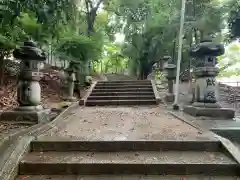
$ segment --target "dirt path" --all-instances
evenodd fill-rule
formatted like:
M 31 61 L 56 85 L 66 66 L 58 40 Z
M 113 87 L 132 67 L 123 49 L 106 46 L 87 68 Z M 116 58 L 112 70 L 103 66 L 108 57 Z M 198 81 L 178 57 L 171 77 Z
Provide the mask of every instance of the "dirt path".
M 166 109 L 163 107 L 159 107 L 154 106 L 150 107 L 86 107 L 77 109 L 73 115 L 64 120 L 59 125 L 42 136 L 50 136 L 54 137 L 57 136 L 63 138 L 70 138 L 84 140 L 193 140 L 197 139 L 200 140 L 204 140 L 213 139 L 206 133 L 200 132 L 196 129 L 189 125 L 179 120 L 168 114 Z

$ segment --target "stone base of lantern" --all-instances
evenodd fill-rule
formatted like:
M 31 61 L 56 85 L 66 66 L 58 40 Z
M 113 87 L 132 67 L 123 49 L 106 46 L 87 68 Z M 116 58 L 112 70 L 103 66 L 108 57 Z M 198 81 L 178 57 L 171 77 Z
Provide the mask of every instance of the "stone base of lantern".
M 191 106 L 185 106 L 183 110 L 186 113 L 192 116 L 205 116 L 220 119 L 231 119 L 235 117 L 235 110 L 228 108 L 222 108 L 217 104 L 208 103 L 204 105 L 200 103 L 198 104 L 195 103 Z
M 13 110 L 7 111 L 2 112 L 0 118 L 1 121 L 12 121 L 27 122 L 36 124 L 38 123 L 42 123 L 50 121 L 50 115 L 49 117 L 50 111 L 50 109 L 43 109 L 42 106 L 22 106 Z
M 168 102 L 174 102 L 175 98 L 175 95 L 173 94 L 168 93 L 165 97 L 165 101 Z
M 77 101 L 77 98 L 73 97 L 68 97 L 64 96 L 60 98 L 65 101 L 73 102 Z

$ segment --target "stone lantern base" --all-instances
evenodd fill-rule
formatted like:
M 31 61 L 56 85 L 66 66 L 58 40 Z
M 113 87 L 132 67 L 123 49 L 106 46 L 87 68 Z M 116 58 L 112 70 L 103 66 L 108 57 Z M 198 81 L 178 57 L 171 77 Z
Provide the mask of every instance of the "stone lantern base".
M 165 97 L 165 101 L 168 102 L 174 102 L 175 99 L 175 95 L 170 93 L 167 93 Z
M 68 96 L 62 96 L 61 99 L 65 101 L 73 102 L 77 101 L 77 98 L 76 98 L 72 96 L 66 97 Z
M 235 117 L 235 111 L 234 109 L 226 108 L 217 107 L 216 108 L 217 104 L 205 103 L 207 104 L 201 103 L 195 103 L 191 106 L 185 106 L 183 110 L 186 113 L 193 116 L 204 116 L 221 119 L 231 119 Z
M 27 122 L 36 124 L 39 123 L 43 123 L 51 120 L 50 119 L 49 112 L 50 114 L 50 109 L 43 109 L 42 106 L 21 106 L 9 111 L 5 111 L 1 113 L 0 120 L 3 121 L 12 121 Z

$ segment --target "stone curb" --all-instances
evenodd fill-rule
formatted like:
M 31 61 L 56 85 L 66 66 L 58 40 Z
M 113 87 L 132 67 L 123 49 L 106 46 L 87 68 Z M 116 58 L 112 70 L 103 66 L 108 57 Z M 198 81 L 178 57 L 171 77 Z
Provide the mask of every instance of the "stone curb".
M 20 139 L 18 138 L 14 144 L 14 146 L 8 158 L 8 159 L 3 166 L 0 171 L 0 179 L 3 180 L 14 180 L 18 174 L 18 166 L 21 160 L 22 156 L 30 151 L 30 143 L 34 138 L 35 137 L 27 136 L 25 137 L 21 137 Z
M 216 134 L 226 138 L 234 142 L 234 143 L 238 142 L 236 143 L 240 143 L 240 138 L 239 140 L 240 134 L 240 128 L 236 126 L 235 127 L 231 126 L 232 127 L 217 127 L 211 128 L 211 132 L 212 131 Z
M 69 111 L 74 108 L 78 105 L 77 101 L 76 103 L 74 103 L 63 111 L 52 121 L 46 123 L 42 123 L 34 125 L 26 129 L 24 129 L 18 132 L 13 133 L 10 135 L 6 137 L 0 141 L 0 149 L 7 141 L 16 139 L 17 138 L 21 136 L 27 135 L 32 136 L 38 136 L 40 132 L 42 135 L 42 131 L 44 133 L 46 131 L 54 127 L 54 124 L 62 118 L 67 111 Z
M 87 92 L 84 97 L 80 99 L 79 104 L 81 106 L 85 106 L 85 103 L 88 97 L 89 96 L 96 85 L 97 83 L 97 81 L 95 81 L 87 91 Z
M 181 117 L 175 113 L 171 111 L 168 112 L 168 113 L 178 119 L 191 126 L 197 129 L 202 132 L 206 131 L 206 130 L 192 122 L 183 117 Z
M 201 127 L 190 121 L 185 118 L 181 117 L 173 112 L 167 112 L 171 115 L 186 123 L 191 126 L 199 130 L 200 131 L 205 132 L 209 132 L 212 136 L 217 138 L 220 141 L 226 152 L 228 152 L 237 163 L 240 164 L 240 151 L 232 142 L 227 139 L 220 136 L 211 131 Z
M 151 80 L 152 87 L 155 97 L 157 104 L 163 103 L 162 102 L 162 100 L 158 93 L 157 88 L 155 84 L 154 80 Z
M 21 131 L 13 133 L 1 140 L 0 144 L 0 148 L 1 152 L 0 153 L 2 156 L 0 160 L 1 161 L 5 161 L 3 160 L 7 159 L 6 162 L 1 162 L 3 166 L 4 167 L 1 167 L 0 175 L 0 179 L 7 180 L 12 180 L 16 177 L 13 177 L 15 172 L 18 165 L 19 160 L 24 153 L 28 151 L 27 149 L 30 147 L 30 142 L 38 136 L 51 129 L 55 127 L 58 121 L 60 121 L 64 116 L 66 114 L 73 109 L 77 107 L 79 107 L 78 103 L 73 103 L 72 105 L 67 108 L 56 117 L 53 121 L 42 124 L 37 124 Z M 8 148 L 12 143 L 14 145 L 11 149 L 12 152 L 7 155 L 8 157 L 4 156 L 4 154 Z M 11 172 L 14 174 L 12 175 L 8 174 L 7 178 L 5 172 Z M 31 140 L 25 141 L 23 140 L 26 138 L 28 137 Z M 18 148 L 20 146 L 23 148 Z M 5 177 L 1 178 L 3 176 Z

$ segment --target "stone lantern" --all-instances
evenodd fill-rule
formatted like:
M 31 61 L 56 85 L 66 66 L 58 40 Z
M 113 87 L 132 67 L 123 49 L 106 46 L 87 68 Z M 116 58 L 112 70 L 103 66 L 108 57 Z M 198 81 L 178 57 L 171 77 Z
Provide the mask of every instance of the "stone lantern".
M 66 76 L 65 82 L 64 85 L 63 99 L 63 100 L 68 101 L 74 101 L 77 99 L 73 96 L 74 94 L 74 81 L 75 83 L 74 72 L 75 72 L 73 68 L 70 67 L 65 70 Z
M 84 84 L 85 76 L 83 73 L 83 69 L 80 62 L 74 62 L 73 64 L 74 68 L 75 78 L 74 87 L 74 91 L 77 92 L 77 93 L 79 97 L 80 99 L 81 97 L 81 88 L 83 85 Z
M 171 56 L 163 56 L 163 57 L 160 62 L 160 70 L 163 71 L 168 64 L 172 62 L 172 60 Z
M 193 102 L 192 106 L 188 106 L 184 107 L 184 111 L 192 115 L 199 116 L 223 117 L 230 118 L 234 118 L 235 112 L 231 109 L 221 108 L 218 103 L 218 93 L 217 95 L 218 90 L 217 86 L 216 77 L 218 75 L 219 71 L 218 67 L 216 67 L 217 61 L 217 56 L 224 54 L 225 50 L 223 45 L 219 44 L 216 44 L 211 41 L 204 41 L 199 44 L 190 50 L 190 55 L 196 59 L 196 65 L 193 71 L 196 79 L 193 96 Z
M 12 111 L 3 112 L 1 116 L 1 120 L 7 120 L 28 121 L 34 122 L 36 123 L 49 120 L 48 116 L 49 112 L 49 109 L 44 109 L 41 105 L 41 88 L 39 82 L 42 75 L 39 71 L 40 64 L 46 60 L 46 56 L 41 49 L 37 48 L 36 44 L 32 41 L 27 41 L 19 48 L 14 50 L 13 55 L 16 59 L 21 59 L 20 68 L 20 73 L 18 78 L 17 93 L 17 100 L 20 106 Z
M 174 81 L 176 77 L 176 65 L 172 64 L 171 61 L 168 61 L 168 63 L 165 67 L 164 70 L 165 68 L 166 73 L 166 77 L 168 81 L 168 92 L 166 96 L 165 95 L 165 100 L 168 102 L 173 102 L 175 97 L 174 92 Z

